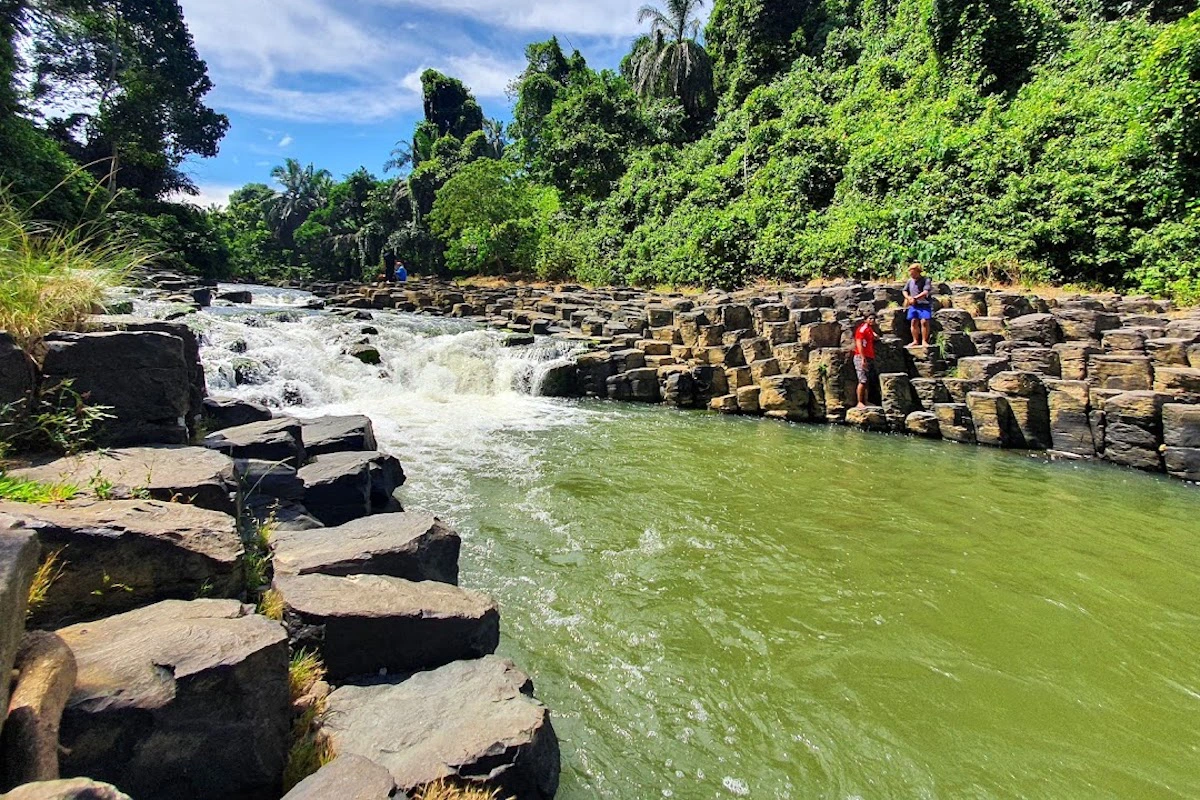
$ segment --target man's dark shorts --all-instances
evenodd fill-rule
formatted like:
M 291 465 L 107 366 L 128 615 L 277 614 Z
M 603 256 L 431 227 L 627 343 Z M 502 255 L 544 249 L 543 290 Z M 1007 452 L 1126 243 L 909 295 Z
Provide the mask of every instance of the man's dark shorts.
M 859 384 L 868 384 L 872 376 L 875 372 L 874 360 L 866 358 L 860 355 L 855 355 L 853 360 Z

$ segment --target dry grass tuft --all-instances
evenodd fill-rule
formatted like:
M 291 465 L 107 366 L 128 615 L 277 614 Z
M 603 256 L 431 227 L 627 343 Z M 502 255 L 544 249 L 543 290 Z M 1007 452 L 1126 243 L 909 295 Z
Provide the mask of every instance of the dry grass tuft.
M 265 591 L 260 598 L 258 604 L 258 612 L 269 619 L 276 621 L 282 621 L 284 614 L 284 599 L 282 593 L 273 588 Z
M 418 790 L 414 796 L 413 800 L 500 800 L 499 790 L 488 790 L 483 788 L 471 786 L 465 786 L 444 780 L 439 780 Z M 505 800 L 516 800 L 511 797 Z
M 326 711 L 326 702 L 322 700 L 313 704 L 295 719 L 292 726 L 292 743 L 290 747 L 283 777 L 283 790 L 285 794 L 298 783 L 330 762 L 337 756 L 330 738 L 321 731 L 321 723 Z
M 325 677 L 326 671 L 324 664 L 318 655 L 301 648 L 292 655 L 288 671 L 290 698 L 294 702 L 307 695 L 316 683 Z
M 37 607 L 44 603 L 52 586 L 62 573 L 66 564 L 61 558 L 63 547 L 49 553 L 39 566 L 36 572 L 28 594 L 27 615 L 32 614 Z

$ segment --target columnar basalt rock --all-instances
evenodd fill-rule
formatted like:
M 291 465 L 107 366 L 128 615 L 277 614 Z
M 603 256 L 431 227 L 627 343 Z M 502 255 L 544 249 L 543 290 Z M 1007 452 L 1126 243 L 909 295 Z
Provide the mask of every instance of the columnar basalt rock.
M 585 289 L 576 285 L 467 287 L 450 292 L 436 280 L 423 279 L 407 293 L 421 295 L 414 307 L 425 313 L 469 315 L 505 330 L 541 331 L 566 341 L 586 342 L 587 350 L 544 381 L 544 393 L 555 396 L 587 396 L 803 420 L 795 401 L 780 402 L 780 378 L 803 377 L 809 393 L 809 420 L 845 424 L 847 410 L 856 404 L 856 378 L 849 354 L 854 324 L 873 311 L 884 335 L 876 346 L 876 373 L 893 377 L 872 386 L 872 399 L 884 403 L 889 429 L 929 436 L 936 418 L 938 434 L 955 441 L 1052 451 L 1074 457 L 1102 457 L 1111 439 L 1114 464 L 1127 462 L 1131 432 L 1118 420 L 1112 437 L 1105 437 L 1107 399 L 1128 392 L 1158 392 L 1177 405 L 1200 405 L 1200 309 L 1180 310 L 1163 301 L 1107 294 L 1040 297 L 1033 293 L 936 284 L 933 346 L 913 348 L 898 283 L 841 283 L 819 287 L 758 288 L 687 296 L 630 289 Z M 1157 470 L 1190 475 L 1191 451 L 1157 441 L 1163 450 Z M 1017 385 L 997 389 L 988 384 L 1005 371 L 1035 375 L 1040 389 L 1029 393 Z M 332 294 L 345 300 L 361 290 L 343 283 Z M 440 296 L 460 294 L 464 308 L 441 305 Z M 916 404 L 909 408 L 903 400 L 902 380 L 906 377 Z M 654 370 L 658 396 L 640 371 Z
M 29 592 L 39 561 L 39 545 L 33 532 L 0 519 L 0 674 L 3 678 L 0 682 L 0 734 L 2 734 L 5 715 L 9 706 L 10 677 L 24 635 Z

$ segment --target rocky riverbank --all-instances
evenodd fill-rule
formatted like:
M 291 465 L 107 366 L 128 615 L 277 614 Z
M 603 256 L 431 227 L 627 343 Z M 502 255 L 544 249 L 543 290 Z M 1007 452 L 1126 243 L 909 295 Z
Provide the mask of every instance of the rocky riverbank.
M 1042 450 L 1064 457 L 1095 459 L 1200 482 L 1200 309 L 1175 309 L 1169 301 L 1112 294 L 1052 295 L 937 284 L 932 347 L 912 347 L 899 283 L 845 283 L 821 287 L 791 287 L 689 295 L 622 289 L 593 290 L 573 285 L 470 287 L 424 279 L 401 286 L 310 285 L 332 309 L 392 309 L 472 319 L 511 332 L 511 344 L 525 343 L 536 333 L 579 342 L 584 352 L 548 375 L 541 391 L 558 397 L 590 396 L 809 422 L 831 423 L 997 447 Z M 851 357 L 852 323 L 876 311 L 884 335 L 877 352 L 878 381 L 872 388 L 874 406 L 855 409 L 856 378 Z
M 14 681 L 3 681 L 0 786 L 14 798 L 280 798 L 299 734 L 334 760 L 286 794 L 286 798 L 407 797 L 441 778 L 522 798 L 553 798 L 559 777 L 558 745 L 547 708 L 534 697 L 533 683 L 511 662 L 494 655 L 500 636 L 500 611 L 489 597 L 458 585 L 459 535 L 432 514 L 402 508 L 395 494 L 406 478 L 400 461 L 378 449 L 371 419 L 359 415 L 297 420 L 253 404 L 207 398 L 197 335 L 184 323 L 100 314 L 92 332 L 50 335 L 37 362 L 0 334 L 0 404 L 26 402 L 30 394 L 65 381 L 90 403 L 110 409 L 95 436 L 106 449 L 31 461 L 8 476 L 70 487 L 71 500 L 45 505 L 0 501 L 0 666 Z M 317 654 L 325 674 L 296 696 L 296 663 L 305 654 Z M 212 301 L 210 287 L 188 285 L 181 314 Z M 40 564 L 52 580 L 44 596 L 28 601 Z

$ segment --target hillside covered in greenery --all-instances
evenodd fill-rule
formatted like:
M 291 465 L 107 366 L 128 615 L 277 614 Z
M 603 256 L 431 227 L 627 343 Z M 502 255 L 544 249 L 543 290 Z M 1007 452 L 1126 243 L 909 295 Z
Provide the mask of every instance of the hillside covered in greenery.
M 514 81 L 511 125 L 490 121 L 462 82 L 430 70 L 423 77 L 425 120 L 400 142 L 381 178 L 364 169 L 337 180 L 316 165 L 284 164 L 274 172 L 276 185 L 250 184 L 234 194 L 227 209 L 165 222 L 146 191 L 137 224 L 195 246 L 179 258 L 206 272 L 257 278 L 373 278 L 387 249 L 418 273 L 479 274 L 522 273 L 606 283 L 738 285 L 751 280 L 893 275 L 907 262 L 920 259 L 942 278 L 1077 283 L 1200 299 L 1200 15 L 1193 0 L 716 0 L 701 31 L 698 0 L 671 0 L 641 13 L 646 27 L 617 72 L 596 71 L 553 39 L 528 46 L 526 70 Z

